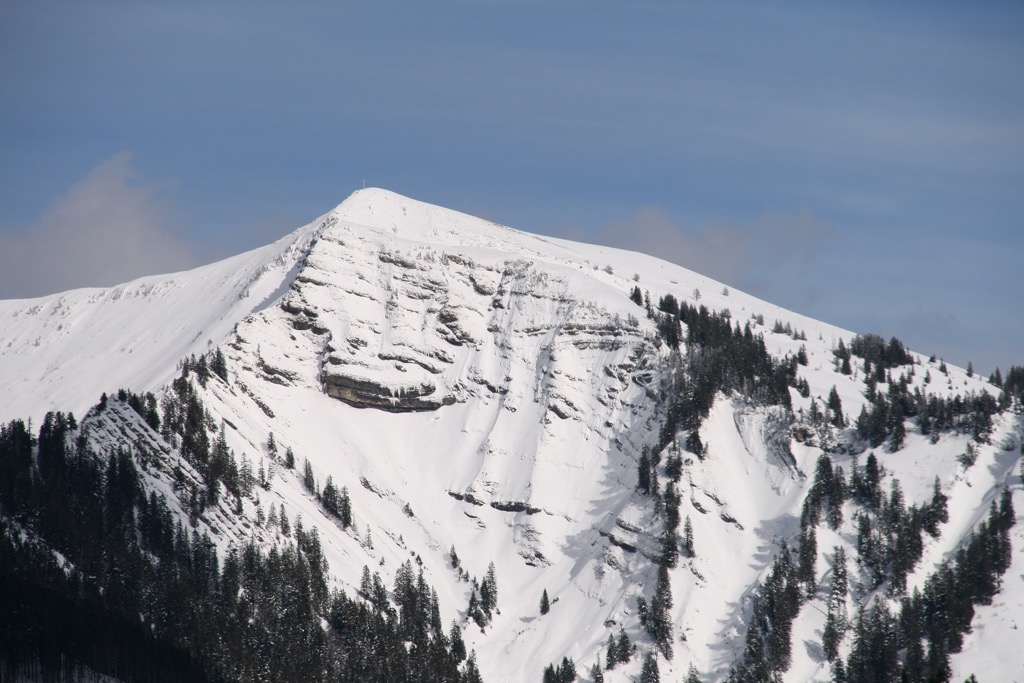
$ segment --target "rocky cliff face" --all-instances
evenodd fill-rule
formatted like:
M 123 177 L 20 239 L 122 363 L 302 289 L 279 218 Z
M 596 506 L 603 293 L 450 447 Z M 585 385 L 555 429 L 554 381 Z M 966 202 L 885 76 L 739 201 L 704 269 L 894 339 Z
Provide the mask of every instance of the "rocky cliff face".
M 480 252 L 471 255 L 457 245 L 404 244 L 393 236 L 334 217 L 329 220 L 281 307 L 295 330 L 311 334 L 322 344 L 319 379 L 326 394 L 352 405 L 396 412 L 430 410 L 487 395 L 516 411 L 515 399 L 526 394 L 558 417 L 581 419 L 579 394 L 597 389 L 609 401 L 622 389 L 618 378 L 627 362 L 620 362 L 597 378 L 568 376 L 558 370 L 558 358 L 564 354 L 563 367 L 580 366 L 585 357 L 603 353 L 636 352 L 644 337 L 634 316 L 616 319 L 600 306 L 577 297 L 564 278 L 525 259 L 508 259 L 509 254 Z M 513 390 L 514 377 L 531 385 Z
M 274 313 L 264 312 L 239 328 L 240 337 L 262 339 L 257 358 L 244 361 L 266 380 L 279 384 L 312 386 L 350 406 L 396 413 L 430 411 L 457 404 L 484 404 L 497 428 L 520 433 L 565 420 L 571 427 L 550 427 L 547 432 L 572 432 L 577 439 L 600 435 L 610 441 L 619 437 L 620 412 L 638 411 L 650 373 L 649 364 L 657 355 L 648 331 L 641 327 L 636 308 L 620 291 L 588 292 L 579 285 L 579 275 L 562 264 L 537 261 L 491 247 L 507 229 L 475 221 L 477 244 L 431 243 L 366 224 L 366 216 L 344 207 L 325 219 L 290 288 Z M 488 489 L 501 500 L 512 499 L 527 503 L 533 493 L 527 481 L 517 489 L 504 488 L 495 481 L 477 481 L 466 486 L 488 501 Z M 415 224 L 427 223 L 443 237 L 444 220 L 466 220 L 456 214 L 408 216 L 410 209 L 431 214 L 438 209 L 408 201 L 404 216 Z M 301 353 L 270 345 L 265 340 L 280 337 L 261 328 L 288 329 L 287 347 L 300 342 Z M 492 439 L 481 445 L 483 455 L 503 451 Z M 541 446 L 535 442 L 528 450 L 534 458 Z M 509 480 L 496 470 L 492 479 Z

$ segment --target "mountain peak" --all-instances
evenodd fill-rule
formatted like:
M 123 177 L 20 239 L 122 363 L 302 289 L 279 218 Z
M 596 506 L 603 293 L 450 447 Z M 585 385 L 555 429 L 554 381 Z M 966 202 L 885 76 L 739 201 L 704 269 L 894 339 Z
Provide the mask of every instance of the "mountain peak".
M 826 575 L 836 545 L 855 553 L 857 502 L 849 501 L 813 544 L 800 531 L 806 501 L 823 477 L 865 481 L 867 469 L 856 458 L 867 446 L 853 420 L 882 430 L 870 461 L 875 483 L 891 488 L 899 509 L 924 510 L 938 481 L 951 500 L 941 535 L 922 538 L 917 574 L 903 580 L 913 589 L 956 550 L 1018 467 L 1022 418 L 1005 410 L 975 423 L 976 444 L 965 413 L 954 415 L 952 405 L 995 405 L 961 400 L 986 390 L 985 380 L 916 355 L 882 353 L 874 342 L 774 306 L 678 266 L 641 254 L 533 235 L 377 188 L 357 191 L 335 209 L 274 245 L 187 273 L 149 278 L 106 290 L 83 290 L 29 302 L 0 303 L 0 418 L 40 417 L 45 409 L 82 411 L 106 391 L 156 392 L 164 433 L 149 435 L 164 453 L 175 453 L 176 402 L 193 387 L 198 428 L 226 446 L 261 484 L 232 503 L 222 495 L 195 516 L 224 531 L 215 541 L 223 552 L 246 533 L 269 546 L 287 541 L 286 518 L 318 533 L 334 587 L 356 596 L 364 565 L 391 583 L 413 559 L 436 590 L 439 612 L 456 620 L 487 681 L 539 680 L 542 664 L 570 657 L 584 667 L 606 657 L 608 636 L 623 632 L 649 652 L 675 650 L 675 660 L 662 662 L 664 678 L 678 681 L 689 663 L 720 682 L 736 664 L 761 584 L 785 544 L 799 541 L 808 585 Z M 827 591 L 810 590 L 793 626 L 794 659 L 785 680 L 828 681 L 829 665 L 815 649 L 827 610 Z M 468 612 L 475 577 L 485 576 L 493 559 L 501 587 L 500 609 L 480 621 Z M 886 418 L 890 405 L 922 407 L 925 394 L 946 403 L 927 434 Z M 96 410 L 82 421 L 111 450 L 136 427 Z M 882 600 L 858 563 L 851 586 L 858 603 Z M 609 683 L 635 679 L 642 664 L 636 656 L 607 675 Z M 219 484 L 181 488 L 158 481 L 152 486 L 194 500 Z M 351 525 L 330 510 L 339 488 L 351 505 Z M 685 557 L 677 556 L 676 526 L 692 539 Z M 549 614 L 535 614 L 541 595 L 550 594 Z M 655 637 L 647 606 L 664 627 Z M 881 487 L 864 500 L 887 500 Z
M 386 189 L 376 188 L 365 188 L 354 192 L 333 210 L 328 215 L 340 223 L 356 225 L 372 229 L 387 235 L 391 238 L 428 242 L 438 245 L 458 245 L 489 244 L 507 239 L 512 233 L 528 241 L 543 240 L 538 237 L 471 215 L 411 198 Z

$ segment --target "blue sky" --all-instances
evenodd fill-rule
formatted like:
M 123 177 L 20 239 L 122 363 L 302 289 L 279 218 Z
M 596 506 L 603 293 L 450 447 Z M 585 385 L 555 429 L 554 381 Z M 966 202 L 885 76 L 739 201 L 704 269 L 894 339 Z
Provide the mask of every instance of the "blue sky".
M 8 0 L 0 9 L 0 297 L 25 297 L 196 265 L 268 242 L 333 207 L 365 182 L 527 230 L 650 251 L 782 305 L 851 329 L 898 336 L 916 349 L 983 370 L 1024 363 L 1024 8 L 1020 3 L 766 3 L 588 2 L 84 3 Z

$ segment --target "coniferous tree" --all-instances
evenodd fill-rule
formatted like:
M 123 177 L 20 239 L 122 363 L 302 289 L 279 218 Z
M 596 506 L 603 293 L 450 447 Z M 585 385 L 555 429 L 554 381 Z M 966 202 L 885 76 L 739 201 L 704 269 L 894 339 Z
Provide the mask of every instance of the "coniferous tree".
M 598 659 L 592 666 L 590 670 L 590 676 L 592 683 L 604 683 L 604 677 L 603 672 L 600 665 L 600 659 Z
M 836 370 L 840 369 L 843 361 L 849 364 L 850 354 L 843 339 L 838 340 L 837 348 L 833 352 L 836 364 Z M 843 374 L 851 374 L 848 372 L 843 372 Z
M 461 663 L 467 656 L 461 628 L 457 622 L 453 620 L 449 633 L 449 639 L 452 656 L 457 663 Z
M 835 661 L 838 655 L 838 650 L 842 637 L 842 633 L 838 623 L 837 616 L 830 606 L 826 616 L 826 620 L 822 634 L 822 647 L 825 658 L 829 661 Z
M 453 569 L 460 569 L 460 559 L 457 553 L 454 545 L 452 545 L 449 552 L 449 560 L 451 564 Z
M 252 497 L 253 493 L 253 488 L 256 481 L 252 469 L 251 463 L 248 458 L 243 454 L 241 460 L 241 465 L 239 469 L 239 491 L 242 497 Z
M 210 365 L 210 370 L 224 381 L 228 382 L 228 371 L 225 357 L 222 350 L 218 347 L 214 353 Z
M 797 577 L 804 585 L 808 597 L 813 596 L 816 588 L 816 569 L 817 549 L 815 528 L 811 526 L 801 535 L 798 559 Z
M 631 660 L 634 652 L 634 647 L 631 642 L 623 627 L 620 626 L 616 644 L 616 649 L 615 660 L 619 663 L 626 663 Z
M 891 434 L 890 449 L 893 453 L 903 448 L 906 438 L 906 430 L 902 411 L 894 408 L 890 414 L 891 423 L 890 432 Z
M 863 480 L 865 502 L 871 509 L 876 510 L 878 509 L 881 497 L 881 491 L 880 487 L 881 473 L 876 456 L 873 452 L 869 452 L 864 469 L 864 482 Z
M 321 497 L 321 501 L 323 506 L 327 512 L 336 517 L 340 516 L 340 497 L 338 491 L 333 482 L 332 476 L 328 475 L 324 485 Z
M 658 307 L 660 311 L 677 318 L 679 317 L 679 303 L 675 296 L 671 294 L 667 294 L 659 300 Z
M 827 408 L 829 415 L 829 422 L 838 429 L 843 429 L 846 425 L 846 420 L 843 414 L 841 400 L 834 384 L 828 397 Z
M 679 549 L 676 534 L 673 530 L 667 528 L 663 530 L 661 537 L 661 554 L 658 563 L 669 568 L 673 568 L 677 566 L 678 562 Z
M 833 556 L 831 584 L 822 643 L 825 656 L 830 661 L 835 661 L 838 654 L 838 648 L 847 627 L 846 601 L 848 589 L 848 584 L 845 551 L 842 546 L 835 546 Z
M 564 656 L 560 667 L 560 683 L 575 683 L 577 676 L 575 665 L 572 659 Z
M 211 376 L 211 373 L 205 356 L 200 356 L 196 362 L 194 360 L 193 369 L 201 386 L 205 388 Z
M 270 482 L 267 476 L 266 470 L 263 462 L 261 458 L 258 473 L 258 482 L 260 487 L 266 490 L 270 488 Z
M 462 683 L 483 683 L 483 682 L 476 660 L 475 651 L 472 651 L 466 663 L 462 678 Z
M 480 585 L 480 606 L 485 616 L 487 621 L 490 621 L 492 612 L 496 609 L 497 604 L 498 592 L 495 573 L 495 567 L 493 561 L 489 565 L 487 573 Z
M 689 514 L 687 515 L 684 524 L 682 548 L 684 555 L 688 558 L 692 558 L 696 557 L 694 543 L 692 524 Z
M 353 522 L 351 502 L 347 487 L 343 486 L 339 498 L 339 518 L 344 529 L 346 529 L 352 526 Z
M 647 652 L 644 656 L 642 667 L 639 679 L 640 683 L 660 683 L 660 675 L 656 655 L 651 652 Z
M 305 459 L 303 481 L 303 483 L 306 489 L 315 496 L 318 495 L 313 469 L 308 459 Z
M 487 620 L 481 607 L 476 585 L 472 587 L 467 610 L 467 616 L 475 621 L 479 627 L 483 628 L 486 624 Z
M 676 448 L 673 448 L 666 461 L 665 471 L 667 475 L 673 483 L 679 483 L 683 471 L 683 463 L 681 455 Z
M 671 610 L 673 603 L 668 568 L 665 564 L 658 566 L 658 578 L 651 604 L 646 626 L 648 631 L 653 637 L 658 648 L 666 659 L 670 660 L 673 654 L 672 643 L 672 629 Z
M 841 602 L 844 606 L 848 591 L 848 581 L 845 551 L 844 546 L 835 546 L 834 550 L 833 559 L 830 600 L 837 602 Z
M 843 507 L 846 497 L 846 488 L 845 479 L 841 468 L 837 463 L 833 470 L 833 475 L 831 479 L 831 486 L 828 492 L 828 497 L 826 515 L 826 520 L 829 528 L 836 532 L 842 524 L 843 520 Z
M 640 492 L 646 495 L 650 495 L 651 491 L 652 466 L 648 447 L 645 445 L 642 449 L 641 457 L 638 464 L 638 488 Z
M 542 593 L 540 604 L 540 614 L 545 615 L 549 612 L 550 608 L 550 604 L 548 594 L 545 588 Z
M 609 632 L 608 640 L 606 646 L 606 666 L 607 670 L 612 670 L 619 662 L 618 656 L 619 650 L 618 645 L 613 635 Z

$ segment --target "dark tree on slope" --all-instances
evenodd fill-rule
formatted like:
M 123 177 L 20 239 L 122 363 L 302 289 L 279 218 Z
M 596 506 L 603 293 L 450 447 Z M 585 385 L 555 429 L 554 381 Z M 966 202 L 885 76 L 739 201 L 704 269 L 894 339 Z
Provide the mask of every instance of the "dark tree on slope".
M 617 644 L 613 635 L 610 632 L 609 634 L 606 646 L 606 656 L 605 658 L 607 670 L 612 670 L 619 663 L 618 656 L 618 649 Z
M 891 436 L 890 449 L 893 453 L 903 448 L 906 438 L 906 431 L 903 413 L 893 409 L 890 413 L 891 424 L 889 429 Z
M 846 426 L 846 420 L 843 413 L 841 401 L 834 384 L 828 397 L 827 408 L 829 415 L 829 423 L 839 429 L 844 429 Z
M 692 523 L 689 515 L 687 515 L 684 525 L 682 547 L 685 557 L 690 558 L 696 558 L 693 534 Z
M 495 573 L 495 566 L 492 561 L 489 565 L 487 573 L 480 585 L 480 607 L 489 623 L 493 611 L 497 608 L 498 591 Z
M 884 600 L 877 602 L 869 611 L 861 610 L 858 614 L 853 637 L 853 647 L 846 666 L 847 679 L 852 683 L 870 682 L 887 683 L 895 683 L 899 675 L 898 643 L 896 631 L 896 624 Z
M 545 615 L 549 612 L 550 608 L 550 604 L 548 595 L 546 589 L 544 589 L 541 596 L 540 605 L 540 614 Z
M 644 656 L 642 667 L 639 679 L 640 683 L 660 683 L 660 675 L 656 655 L 651 652 L 647 652 Z
M 799 546 L 797 574 L 798 580 L 804 584 L 808 597 L 812 597 L 816 589 L 816 575 L 817 543 L 815 530 L 813 526 L 802 532 Z
M 653 638 L 659 650 L 666 659 L 671 660 L 673 652 L 672 643 L 672 628 L 671 609 L 673 604 L 668 567 L 663 564 L 658 566 L 658 578 L 646 624 L 647 629 Z
M 339 493 L 333 482 L 332 476 L 328 475 L 324 485 L 321 497 L 321 502 L 325 510 L 332 515 L 336 517 L 340 517 L 340 498 Z
M 842 469 L 837 463 L 833 470 L 832 485 L 828 493 L 828 498 L 826 516 L 826 520 L 829 528 L 836 532 L 842 524 L 843 520 L 843 505 L 847 496 L 845 480 Z
M 211 371 L 218 376 L 222 380 L 226 382 L 228 381 L 228 373 L 226 359 L 222 350 L 218 347 L 215 351 L 209 366 Z
M 852 371 L 850 363 L 850 359 L 851 355 L 844 342 L 841 338 L 834 353 L 835 357 L 835 364 L 836 370 L 840 371 L 845 375 L 850 375 Z
M 641 457 L 638 463 L 638 488 L 640 492 L 646 495 L 650 495 L 651 491 L 652 479 L 654 475 L 653 468 L 648 448 L 645 444 L 642 449 Z
M 543 675 L 543 683 L 575 683 L 577 676 L 575 665 L 572 659 L 565 656 L 559 666 L 549 665 L 545 669 Z
M 303 483 L 306 489 L 315 496 L 318 494 L 312 467 L 307 458 L 305 461 L 304 468 Z
M 774 562 L 768 577 L 755 597 L 751 620 L 747 630 L 743 662 L 731 672 L 729 680 L 747 683 L 776 680 L 779 673 L 788 669 L 791 661 L 791 635 L 792 621 L 799 611 L 801 595 L 797 573 L 788 547 L 783 545 Z
M 830 661 L 835 661 L 838 654 L 838 648 L 847 627 L 846 599 L 847 593 L 847 580 L 845 552 L 842 546 L 836 546 L 834 550 L 831 583 L 826 620 L 823 632 L 822 643 L 825 656 Z
M 351 501 L 347 487 L 342 486 L 339 500 L 339 517 L 343 527 L 346 529 L 352 526 L 353 523 Z
M 613 659 L 617 663 L 628 663 L 632 658 L 635 648 L 623 627 L 620 626 L 617 638 L 614 643 L 614 654 L 609 648 L 608 667 L 612 667 L 611 663 Z M 609 645 L 612 644 L 610 639 Z
M 483 683 L 483 682 L 476 660 L 475 651 L 471 652 L 466 664 L 464 671 L 461 677 L 461 683 Z
M 667 294 L 659 300 L 658 309 L 669 316 L 677 318 L 679 317 L 679 303 L 675 296 L 671 294 Z
M 475 621 L 479 627 L 483 628 L 487 624 L 487 619 L 483 611 L 480 606 L 480 602 L 478 595 L 477 587 L 474 580 L 474 585 L 471 589 L 470 597 L 467 608 L 467 616 Z

